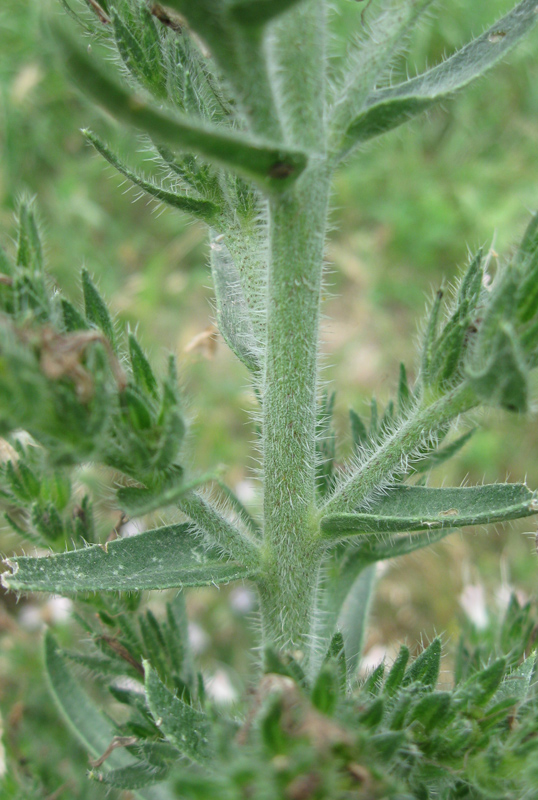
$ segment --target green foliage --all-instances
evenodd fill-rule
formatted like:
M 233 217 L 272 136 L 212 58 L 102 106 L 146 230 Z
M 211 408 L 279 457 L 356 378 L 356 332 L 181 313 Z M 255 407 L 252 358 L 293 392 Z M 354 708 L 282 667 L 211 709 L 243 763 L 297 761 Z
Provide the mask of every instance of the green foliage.
M 387 132 L 449 97 L 452 93 L 464 87 L 493 66 L 526 35 L 536 22 L 536 5 L 534 0 L 524 0 L 494 26 L 439 65 L 419 76 L 386 89 L 374 90 L 365 97 L 361 108 L 355 119 L 350 119 L 349 126 L 345 132 L 342 143 L 344 154 L 356 145 Z M 403 21 L 415 21 L 418 7 L 428 4 L 407 2 L 398 5 L 405 7 Z M 392 44 L 393 30 L 384 26 L 381 33 L 385 44 Z M 402 38 L 402 33 L 395 24 L 397 38 Z
M 198 546 L 193 539 L 192 527 L 184 524 L 147 531 L 134 537 L 96 545 L 71 552 L 55 554 L 45 560 L 19 556 L 9 562 L 13 567 L 13 576 L 4 576 L 5 587 L 21 591 L 59 591 L 64 594 L 89 591 L 137 591 L 145 589 L 160 589 L 222 583 L 249 576 L 249 570 L 242 565 L 233 562 L 229 564 L 215 553 L 212 559 L 206 548 Z
M 75 83 L 116 119 L 142 134 L 155 163 L 144 175 L 89 130 L 84 135 L 107 162 L 145 194 L 208 224 L 218 326 L 225 341 L 248 370 L 260 405 L 259 432 L 264 490 L 258 519 L 218 480 L 210 493 L 196 491 L 210 477 L 190 475 L 183 449 L 186 429 L 174 359 L 160 378 L 132 333 L 124 334 L 87 270 L 82 273 L 82 308 L 62 297 L 48 278 L 32 203 L 20 202 L 16 255 L 2 258 L 0 289 L 0 428 L 9 454 L 0 467 L 0 491 L 11 527 L 31 541 L 59 551 L 46 557 L 19 555 L 9 560 L 2 584 L 15 592 L 39 591 L 77 596 L 82 610 L 77 618 L 92 643 L 87 652 L 61 652 L 50 634 L 46 640 L 46 665 L 53 696 L 73 733 L 94 758 L 90 777 L 110 787 L 152 797 L 366 798 L 523 796 L 535 792 L 535 657 L 530 652 L 530 612 L 512 602 L 498 644 L 473 652 L 461 645 L 454 689 L 439 685 L 442 645 L 437 638 L 414 661 L 404 646 L 390 669 L 380 668 L 362 683 L 357 679 L 377 561 L 396 558 L 439 541 L 457 527 L 526 518 L 537 512 L 535 493 L 520 483 L 444 489 L 423 486 L 426 474 L 459 452 L 472 432 L 446 442 L 454 419 L 484 405 L 522 413 L 531 405 L 532 370 L 538 365 L 538 216 L 533 218 L 518 250 L 491 277 L 489 259 L 478 251 L 445 308 L 445 289 L 436 294 L 423 335 L 417 380 L 411 383 L 401 365 L 396 401 L 371 403 L 369 424 L 350 411 L 353 456 L 342 464 L 333 419 L 336 395 L 318 391 L 320 302 L 331 179 L 340 160 L 355 147 L 439 103 L 496 64 L 535 25 L 537 0 L 523 0 L 495 26 L 445 61 L 416 78 L 378 89 L 430 2 L 387 0 L 374 5 L 375 18 L 333 66 L 326 46 L 329 4 L 323 1 L 171 0 L 171 10 L 137 0 L 110 0 L 90 3 L 83 24 L 97 46 L 88 52 L 63 25 L 53 24 L 54 43 Z M 167 606 L 165 618 L 139 609 L 141 591 L 221 584 L 250 578 L 257 589 L 265 669 L 249 703 L 241 701 L 238 715 L 216 711 L 190 656 L 182 596 Z M 79 477 L 91 462 L 104 470 L 120 520 L 104 543 L 95 531 L 90 492 L 79 502 Z M 69 669 L 67 660 L 98 675 L 127 713 L 120 725 L 103 715 Z M 124 534 L 125 514 L 140 518 L 172 507 L 176 517 L 129 537 Z M 126 81 L 119 83 L 99 54 L 103 45 L 114 53 Z
M 519 518 L 525 514 L 531 515 L 535 513 L 536 501 L 534 493 L 522 485 L 510 484 L 498 484 L 481 487 L 468 487 L 452 489 L 438 489 L 406 485 L 388 489 L 387 495 L 371 502 L 365 511 L 358 510 L 356 514 L 345 514 L 323 517 L 320 524 L 321 531 L 327 538 L 336 539 L 352 535 L 397 533 L 407 531 L 432 530 L 438 528 L 454 528 Z
M 91 771 L 91 776 L 111 786 L 136 789 L 167 780 L 174 797 L 221 797 L 230 799 L 243 794 L 277 800 L 303 788 L 315 791 L 314 797 L 408 798 L 429 796 L 481 798 L 518 796 L 536 790 L 534 728 L 536 713 L 536 692 L 531 680 L 536 668 L 536 654 L 526 656 L 532 631 L 517 636 L 518 653 L 502 651 L 504 633 L 519 618 L 533 613 L 529 606 L 521 607 L 513 597 L 505 618 L 487 646 L 484 638 L 476 651 L 470 642 L 460 648 L 456 685 L 440 684 L 441 643 L 437 638 L 412 661 L 404 645 L 389 670 L 383 663 L 366 679 L 353 679 L 349 693 L 342 637 L 335 637 L 326 659 L 313 683 L 297 682 L 290 676 L 294 668 L 272 655 L 242 724 L 224 710 L 205 709 L 189 695 L 178 695 L 165 686 L 166 677 L 145 664 L 146 698 L 122 689 L 114 694 L 131 709 L 131 721 L 124 727 L 112 726 L 88 706 L 89 698 L 70 674 L 65 659 L 50 636 L 47 640 L 47 669 L 58 703 L 77 736 L 93 754 L 101 748 L 107 759 Z

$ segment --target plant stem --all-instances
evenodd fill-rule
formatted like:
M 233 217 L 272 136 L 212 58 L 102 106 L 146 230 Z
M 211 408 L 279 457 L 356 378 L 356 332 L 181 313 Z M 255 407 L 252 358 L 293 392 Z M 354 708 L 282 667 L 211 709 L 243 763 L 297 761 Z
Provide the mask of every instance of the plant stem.
M 315 496 L 317 388 L 319 320 L 324 248 L 331 170 L 324 155 L 326 144 L 326 79 L 324 2 L 312 0 L 287 13 L 272 31 L 272 53 L 280 103 L 287 136 L 311 151 L 310 167 L 290 190 L 269 199 L 269 235 L 270 243 L 267 294 L 266 356 L 263 390 L 264 546 L 262 579 L 259 585 L 262 624 L 265 641 L 287 648 L 299 648 L 307 654 L 322 551 L 319 544 Z
M 264 576 L 260 589 L 262 617 L 265 639 L 285 647 L 302 647 L 309 632 L 321 553 L 318 542 L 315 500 L 316 430 L 319 314 L 324 243 L 329 184 L 327 167 L 323 163 L 318 169 L 311 168 L 290 192 L 272 199 L 270 206 L 271 253 L 268 286 L 267 342 L 263 405 L 264 499 Z

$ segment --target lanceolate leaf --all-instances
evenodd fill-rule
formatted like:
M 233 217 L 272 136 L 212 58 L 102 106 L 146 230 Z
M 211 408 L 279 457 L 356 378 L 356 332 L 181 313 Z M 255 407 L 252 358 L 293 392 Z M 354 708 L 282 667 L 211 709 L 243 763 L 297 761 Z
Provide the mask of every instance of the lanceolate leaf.
M 76 738 L 93 758 L 99 758 L 106 752 L 118 731 L 106 716 L 99 711 L 90 698 L 73 677 L 53 636 L 48 631 L 45 637 L 45 668 L 52 695 L 63 717 Z M 99 777 L 105 774 L 116 774 L 119 782 L 123 776 L 139 773 L 140 769 L 131 755 L 123 748 L 115 748 L 106 760 Z M 147 788 L 136 792 L 136 796 L 142 800 L 173 800 L 171 792 L 165 787 Z M 151 782 L 139 780 L 135 788 L 146 786 Z M 154 772 L 152 783 L 157 779 Z
M 181 211 L 188 213 L 209 223 L 220 213 L 220 208 L 210 201 L 189 196 L 183 193 L 179 193 L 164 189 L 153 182 L 138 175 L 130 169 L 94 134 L 87 129 L 82 132 L 86 138 L 105 159 L 117 170 L 129 180 L 148 194 L 156 199 Z
M 163 685 L 154 669 L 145 661 L 146 679 L 146 694 L 149 707 L 157 725 L 167 739 L 185 755 L 192 760 L 198 763 L 207 761 L 211 754 L 210 735 L 210 724 L 206 715 L 187 704 L 174 695 Z
M 364 577 L 366 568 L 370 566 L 373 561 L 364 558 L 354 550 L 344 548 L 342 554 L 335 558 L 333 562 L 328 564 L 325 570 L 325 580 L 319 595 L 320 601 L 316 623 L 315 636 L 321 643 L 328 644 L 337 626 L 338 620 L 346 599 L 355 592 L 353 587 L 357 586 L 357 594 L 362 594 L 366 584 L 370 583 L 373 579 L 373 575 Z M 361 628 L 365 621 L 364 617 L 356 621 Z M 317 664 L 313 663 L 311 668 L 315 670 Z
M 53 697 L 69 727 L 80 742 L 93 757 L 100 757 L 106 750 L 114 737 L 118 732 L 107 718 L 103 716 L 71 674 L 53 636 L 48 631 L 45 637 L 45 669 Z M 107 761 L 107 766 L 122 767 L 134 762 L 125 750 L 116 749 Z
M 250 314 L 243 292 L 239 273 L 226 246 L 219 236 L 213 236 L 211 244 L 211 268 L 215 292 L 217 311 L 217 321 L 220 332 L 229 346 L 246 367 L 253 372 L 258 372 L 260 368 L 259 352 L 260 348 L 257 344 Z
M 105 772 L 90 772 L 89 777 L 114 788 L 125 790 L 135 790 L 144 787 L 150 786 L 160 781 L 164 781 L 172 769 L 172 765 L 155 766 L 143 761 L 139 761 L 128 766 Z
M 2 580 L 5 586 L 16 591 L 43 591 L 67 594 L 78 592 L 109 591 L 137 591 L 147 589 L 159 589 L 217 584 L 248 577 L 253 573 L 241 564 L 218 559 L 218 557 L 206 558 L 204 548 L 193 539 L 192 528 L 187 523 L 152 530 L 129 538 L 115 540 L 105 545 L 95 545 L 82 549 L 41 558 L 17 557 L 8 561 L 13 573 L 4 573 Z
M 432 0 L 392 0 L 379 11 L 377 16 L 357 39 L 356 44 L 350 47 L 347 62 L 340 83 L 339 92 L 335 104 L 335 114 L 331 125 L 337 134 L 342 134 L 351 122 L 361 110 L 366 99 L 374 88 L 378 78 L 407 44 L 409 31 L 417 24 L 417 20 L 431 4 Z
M 113 324 L 107 306 L 86 270 L 82 270 L 82 285 L 84 298 L 85 314 L 89 321 L 103 332 L 113 346 L 115 339 Z
M 211 161 L 245 176 L 272 190 L 283 191 L 299 176 L 306 166 L 308 158 L 306 153 L 245 137 L 231 130 L 202 124 L 180 115 L 174 115 L 150 106 L 143 98 L 133 97 L 132 93 L 111 79 L 74 43 L 69 35 L 59 26 L 55 26 L 56 38 L 63 51 L 64 60 L 71 75 L 79 87 L 114 117 L 148 134 L 158 142 L 168 145 L 175 149 L 199 154 Z
M 344 602 L 339 615 L 339 625 L 343 634 L 349 673 L 353 675 L 361 655 L 367 630 L 371 599 L 375 586 L 375 577 L 376 569 L 375 565 L 371 565 L 362 571 L 354 582 Z
M 354 514 L 333 514 L 322 518 L 320 526 L 323 536 L 331 539 L 360 534 L 412 531 L 428 531 L 434 529 L 451 529 L 470 525 L 485 524 L 528 516 L 537 513 L 538 509 L 534 493 L 522 484 L 494 484 L 483 486 L 443 489 L 413 486 L 399 486 L 389 489 L 386 495 L 372 502 L 368 509 Z
M 500 61 L 530 30 L 538 20 L 536 0 L 524 0 L 483 34 L 464 47 L 441 64 L 415 78 L 392 87 L 373 92 L 367 100 L 363 109 L 348 128 L 343 144 L 344 153 L 356 145 L 389 131 L 425 110 L 449 97 L 452 93 L 464 87 Z

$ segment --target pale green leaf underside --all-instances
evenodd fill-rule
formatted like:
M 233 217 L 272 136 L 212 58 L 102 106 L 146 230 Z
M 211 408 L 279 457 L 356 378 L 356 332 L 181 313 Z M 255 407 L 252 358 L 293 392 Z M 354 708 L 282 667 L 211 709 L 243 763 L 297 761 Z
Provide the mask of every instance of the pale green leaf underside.
M 159 528 L 131 537 L 110 542 L 106 546 L 94 545 L 79 550 L 38 558 L 23 556 L 10 559 L 8 563 L 13 571 L 2 576 L 2 581 L 6 588 L 18 591 L 41 591 L 69 594 L 77 592 L 108 591 L 132 591 L 218 584 L 249 577 L 253 572 L 238 563 L 206 559 L 203 547 L 193 540 L 191 527 L 187 524 Z
M 202 712 L 195 709 L 171 693 L 163 684 L 155 671 L 149 664 L 145 662 L 146 677 L 145 681 L 147 702 L 157 725 L 170 742 L 189 758 L 197 762 L 204 762 L 211 756 L 211 749 L 209 741 L 210 725 L 207 716 Z
M 343 555 L 337 561 L 338 566 L 335 572 L 333 567 L 327 565 L 325 582 L 321 595 L 319 619 L 315 630 L 316 636 L 321 642 L 328 642 L 339 620 L 342 628 L 350 625 L 351 620 L 343 611 L 344 604 L 356 594 L 367 593 L 368 584 L 374 581 L 373 572 L 368 575 L 367 569 L 376 562 L 409 554 L 437 543 L 453 532 L 449 527 L 411 534 L 394 534 L 381 537 L 368 537 L 353 540 L 353 546 L 348 546 Z M 356 633 L 353 640 L 361 642 Z M 359 620 L 358 625 L 362 626 L 365 620 Z
M 535 494 L 522 484 L 493 484 L 484 486 L 441 489 L 415 486 L 399 486 L 389 489 L 387 494 L 375 500 L 367 510 L 354 513 L 333 514 L 322 518 L 320 526 L 323 535 L 329 539 L 357 534 L 380 533 L 394 533 L 408 531 L 420 531 L 436 529 L 448 529 L 520 518 L 537 513 Z
M 95 758 L 102 755 L 118 732 L 106 717 L 102 715 L 69 671 L 64 658 L 53 636 L 48 631 L 45 636 L 45 670 L 53 697 L 63 716 L 73 733 L 86 750 Z M 125 750 L 115 749 L 107 760 L 107 767 L 122 767 L 133 763 L 133 759 Z
M 219 330 L 228 345 L 237 356 L 250 371 L 257 372 L 260 368 L 259 352 L 260 348 L 256 341 L 252 321 L 247 303 L 242 289 L 240 275 L 227 248 L 218 236 L 212 236 L 211 249 L 211 268 L 215 292 L 217 311 L 217 319 Z
M 108 718 L 103 715 L 73 676 L 68 668 L 64 657 L 51 633 L 45 633 L 44 649 L 45 668 L 50 690 L 63 718 L 78 741 L 94 759 L 103 755 L 118 732 Z M 100 776 L 107 774 L 120 775 L 126 771 L 130 772 L 137 769 L 137 763 L 125 749 L 117 748 L 109 756 L 103 766 Z M 137 791 L 136 796 L 144 800 L 172 800 L 172 793 L 165 787 L 148 787 L 141 791 Z M 141 780 L 135 788 L 146 787 Z
M 348 128 L 343 145 L 345 152 L 358 144 L 393 129 L 411 118 L 444 100 L 454 92 L 464 87 L 499 62 L 530 30 L 538 20 L 538 3 L 534 0 L 524 0 L 483 34 L 468 44 L 441 64 L 410 80 L 390 88 L 379 90 L 370 95 L 363 110 Z
M 174 115 L 152 107 L 142 98 L 138 98 L 111 79 L 74 43 L 69 35 L 57 24 L 54 29 L 56 38 L 62 49 L 64 60 L 71 76 L 83 91 L 115 118 L 148 134 L 158 142 L 168 145 L 176 150 L 198 154 L 209 160 L 274 190 L 281 191 L 297 178 L 307 165 L 308 158 L 305 153 L 253 139 L 248 139 L 233 130 L 206 125 L 179 114 Z

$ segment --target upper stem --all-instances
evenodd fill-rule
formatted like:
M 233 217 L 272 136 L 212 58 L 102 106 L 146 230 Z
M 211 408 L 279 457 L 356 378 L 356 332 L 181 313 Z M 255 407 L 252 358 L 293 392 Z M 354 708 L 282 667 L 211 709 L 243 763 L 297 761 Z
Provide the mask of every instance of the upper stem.
M 317 575 L 321 556 L 317 542 L 315 495 L 317 387 L 320 300 L 329 180 L 328 169 L 324 163 L 310 169 L 290 192 L 270 201 L 270 260 L 267 309 L 267 339 L 263 402 L 264 505 L 264 557 L 263 580 L 260 589 L 263 621 L 266 638 L 286 646 L 300 647 L 309 633 Z

